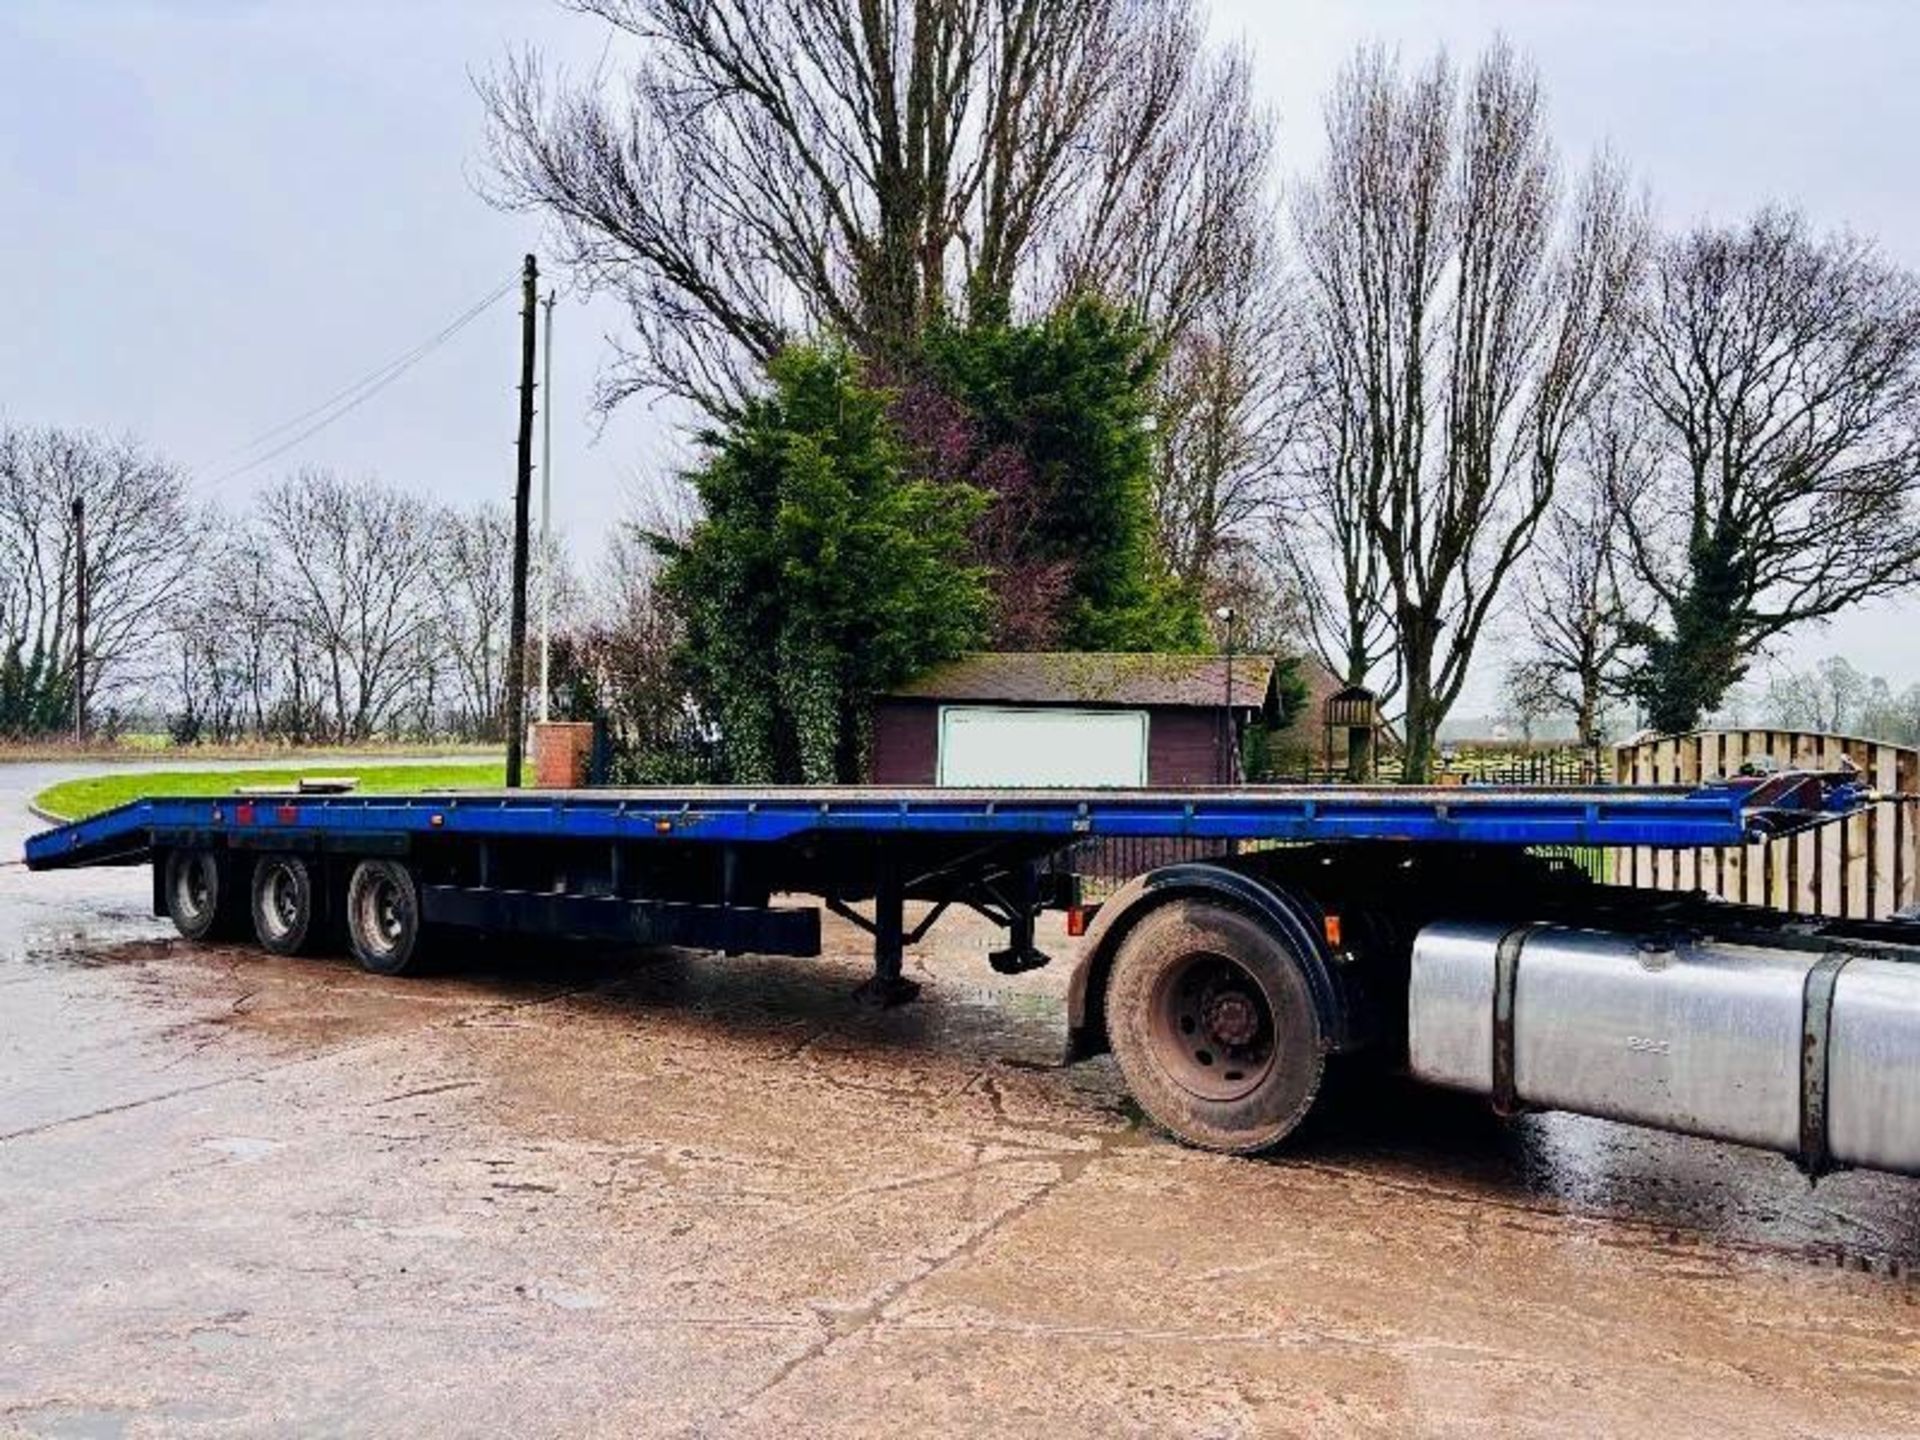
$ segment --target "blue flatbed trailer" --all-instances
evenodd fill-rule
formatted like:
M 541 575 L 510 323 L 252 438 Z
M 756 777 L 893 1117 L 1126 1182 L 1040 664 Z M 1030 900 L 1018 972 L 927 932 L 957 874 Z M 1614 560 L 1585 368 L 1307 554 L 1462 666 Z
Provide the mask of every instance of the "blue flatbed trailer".
M 989 963 L 1008 974 L 1045 964 L 1034 922 L 1048 906 L 1070 909 L 1072 933 L 1092 914 L 1068 989 L 1069 1058 L 1112 1049 L 1143 1109 L 1186 1141 L 1244 1153 L 1278 1144 L 1308 1112 L 1327 1066 L 1374 1054 L 1405 1060 L 1419 1076 L 1485 1093 L 1506 1110 L 1545 1096 L 1566 1107 L 1789 1150 L 1812 1172 L 1840 1163 L 1920 1170 L 1920 1084 L 1900 1080 L 1895 1111 L 1865 1142 L 1846 1129 L 1860 1102 L 1830 1094 L 1827 1062 L 1810 1068 L 1806 1048 L 1849 1061 L 1847 1020 L 1872 984 L 1901 991 L 1894 1027 L 1907 1066 L 1920 1060 L 1920 928 L 1901 921 L 1801 922 L 1765 911 L 1608 887 L 1539 847 L 1712 847 L 1781 835 L 1852 813 L 1871 799 L 1849 774 L 1738 777 L 1697 788 L 1255 787 L 1185 790 L 726 789 L 720 788 L 469 791 L 392 796 L 294 791 L 140 800 L 30 838 L 29 868 L 151 864 L 155 909 L 192 940 L 252 934 L 267 951 L 292 955 L 341 941 L 375 974 L 409 974 L 475 931 L 802 956 L 820 953 L 820 909 L 784 901 L 809 894 L 873 936 L 874 974 L 856 994 L 883 1007 L 914 998 L 902 955 L 953 904 L 975 909 L 1009 931 Z M 1733 1068 L 1798 1069 L 1791 1096 L 1755 1106 L 1744 1072 L 1725 1077 L 1726 1105 L 1708 1105 L 1658 1065 L 1639 1065 L 1569 1104 L 1527 1040 L 1569 1022 L 1526 1005 L 1591 960 L 1619 1025 L 1674 1033 L 1601 1037 L 1597 1056 L 1560 1040 L 1577 1074 L 1611 1073 L 1622 1047 L 1640 1057 L 1727 1053 L 1726 1025 L 1762 1033 Z M 1197 841 L 1221 853 L 1148 870 L 1097 907 L 1082 906 L 1071 855 L 1083 842 L 1122 838 Z M 1763 970 L 1792 992 L 1793 1048 L 1778 1056 L 1776 995 L 1703 1020 L 1699 996 Z M 1583 960 L 1580 936 L 1597 936 L 1625 951 Z M 1635 964 L 1653 947 L 1679 960 Z M 1636 973 L 1671 977 L 1636 991 Z M 910 929 L 908 902 L 926 906 Z
M 1472 844 L 1684 847 L 1724 845 L 1851 807 L 1854 791 L 1830 786 L 1816 804 L 1780 805 L 1755 782 L 1696 787 L 1558 788 L 1307 786 L 1178 791 L 1114 790 L 1073 791 L 847 787 L 459 791 L 398 796 L 293 793 L 139 800 L 29 838 L 27 864 L 37 869 L 146 859 L 154 830 L 264 831 L 286 835 L 420 834 L 691 843 L 772 844 L 818 835 L 1045 836 L 1069 844 L 1095 836 L 1322 843 L 1367 840 Z

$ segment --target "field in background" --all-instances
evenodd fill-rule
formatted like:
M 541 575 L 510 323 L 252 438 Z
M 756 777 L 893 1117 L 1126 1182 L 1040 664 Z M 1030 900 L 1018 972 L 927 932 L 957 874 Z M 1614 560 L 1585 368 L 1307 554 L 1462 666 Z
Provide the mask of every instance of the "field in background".
M 363 792 L 412 793 L 432 790 L 500 787 L 504 782 L 504 762 L 495 759 L 402 765 L 364 764 L 329 758 L 323 754 L 310 763 L 264 768 L 203 771 L 149 771 L 93 776 L 60 782 L 37 794 L 33 804 L 46 814 L 69 820 L 87 817 L 135 799 L 158 796 L 225 796 L 240 788 L 292 786 L 305 776 L 353 776 Z
M 0 738 L 0 763 L 43 762 L 70 760 L 77 762 L 125 761 L 147 763 L 172 760 L 187 763 L 244 760 L 291 764 L 323 761 L 330 756 L 347 756 L 357 760 L 382 757 L 483 757 L 501 754 L 501 746 L 493 743 L 402 743 L 371 741 L 345 746 L 294 746 L 266 741 L 248 741 L 231 744 L 175 745 L 163 733 L 131 732 L 110 741 L 93 739 L 82 745 L 65 738 Z

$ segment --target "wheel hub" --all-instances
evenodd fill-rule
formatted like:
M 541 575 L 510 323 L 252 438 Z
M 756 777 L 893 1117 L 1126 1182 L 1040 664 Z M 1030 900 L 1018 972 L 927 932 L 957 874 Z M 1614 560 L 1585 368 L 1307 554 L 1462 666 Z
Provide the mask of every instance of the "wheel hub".
M 398 897 L 395 887 L 387 883 L 381 883 L 377 888 L 374 899 L 374 919 L 381 938 L 390 946 L 398 940 L 402 928 L 398 905 Z
M 176 901 L 184 913 L 195 916 L 204 915 L 213 903 L 215 881 L 212 872 L 212 863 L 206 856 L 193 856 L 181 869 L 176 886 Z
M 1150 1032 L 1154 1056 L 1169 1076 L 1192 1094 L 1209 1101 L 1231 1102 L 1252 1093 L 1272 1070 L 1277 1055 L 1271 1006 L 1257 978 L 1234 959 L 1204 952 L 1188 955 L 1165 971 L 1154 991 Z
M 1245 1046 L 1256 1038 L 1261 1020 L 1254 998 L 1237 990 L 1209 994 L 1202 1007 L 1205 1030 L 1224 1046 Z

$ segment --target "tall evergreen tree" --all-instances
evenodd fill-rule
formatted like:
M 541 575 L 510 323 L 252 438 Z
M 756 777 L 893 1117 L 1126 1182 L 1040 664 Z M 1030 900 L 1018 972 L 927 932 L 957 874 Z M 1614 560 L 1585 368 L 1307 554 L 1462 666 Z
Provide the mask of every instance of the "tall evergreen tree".
M 927 341 L 927 363 L 936 383 L 958 399 L 972 421 L 971 445 L 977 471 L 992 470 L 989 459 L 1012 452 L 1023 461 L 1020 503 L 1032 513 L 1020 527 L 987 525 L 1000 551 L 982 557 L 995 568 L 1013 573 L 1039 565 L 1065 566 L 1068 577 L 1050 641 L 1061 648 L 1080 650 L 1195 650 L 1207 640 L 1197 598 L 1171 579 L 1155 544 L 1151 491 L 1154 454 L 1151 422 L 1156 356 L 1141 325 L 1103 301 L 1081 297 L 1035 323 L 936 328 Z
M 691 478 L 704 514 L 683 543 L 654 537 L 665 558 L 659 591 L 683 621 L 682 663 L 695 696 L 718 733 L 721 762 L 731 781 L 762 783 L 849 783 L 863 778 L 872 695 L 978 642 L 987 609 L 984 575 L 961 558 L 982 498 L 972 488 L 915 477 L 887 419 L 887 395 L 863 383 L 854 358 L 838 347 L 794 347 L 770 366 L 771 390 L 745 404 L 729 428 L 703 437 L 711 457 Z

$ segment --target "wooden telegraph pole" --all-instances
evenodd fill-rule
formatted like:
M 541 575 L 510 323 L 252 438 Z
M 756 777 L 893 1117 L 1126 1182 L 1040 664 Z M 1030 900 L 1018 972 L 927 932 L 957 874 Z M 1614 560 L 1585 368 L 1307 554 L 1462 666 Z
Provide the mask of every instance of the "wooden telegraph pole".
M 75 552 L 75 625 L 73 659 L 73 730 L 76 743 L 84 743 L 86 732 L 86 638 L 88 622 L 88 585 L 84 498 L 76 496 L 72 502 L 72 516 Z
M 525 732 L 527 599 L 529 559 L 529 527 L 536 348 L 536 316 L 538 275 L 536 258 L 530 254 L 524 259 L 521 372 L 518 422 L 512 575 L 512 601 L 507 675 L 506 738 L 506 782 L 509 788 L 521 787 Z

